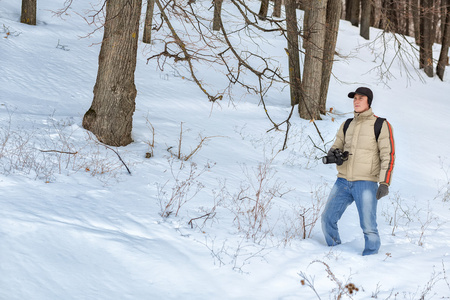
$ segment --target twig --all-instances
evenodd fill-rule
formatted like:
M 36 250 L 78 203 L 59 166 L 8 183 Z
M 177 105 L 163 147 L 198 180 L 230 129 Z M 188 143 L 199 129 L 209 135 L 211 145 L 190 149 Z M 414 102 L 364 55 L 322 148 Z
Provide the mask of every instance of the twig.
M 200 135 L 201 140 L 200 142 L 194 150 L 188 155 L 182 158 L 184 161 L 188 161 L 197 151 L 199 151 L 203 144 L 207 139 L 211 139 L 217 137 L 224 137 L 222 136 L 212 136 L 201 138 L 201 136 Z M 181 147 L 181 144 L 180 145 Z
M 131 172 L 125 163 L 122 159 L 118 152 L 119 151 L 117 151 L 110 147 L 102 143 L 99 144 L 101 144 L 108 149 L 112 150 L 118 157 L 119 159 L 125 167 L 130 175 L 131 175 Z
M 287 125 L 285 139 L 284 141 L 282 150 L 284 150 L 288 147 L 287 146 L 288 135 L 291 123 L 290 124 L 290 119 L 292 116 L 294 109 L 295 106 L 292 106 L 289 116 L 285 121 Z
M 308 135 L 309 138 L 313 144 L 314 147 L 320 150 L 326 154 L 327 152 L 316 145 L 310 136 Z
M 223 95 L 218 95 L 214 96 L 210 95 L 203 86 L 199 79 L 196 77 L 192 60 L 194 59 L 192 55 L 189 54 L 186 44 L 184 43 L 176 32 L 169 19 L 165 12 L 165 7 L 163 7 L 160 1 L 156 0 L 155 2 L 159 9 L 162 17 L 171 32 L 174 41 L 179 47 L 183 53 L 184 57 L 182 59 L 187 61 L 191 75 L 194 81 L 204 94 L 208 97 L 209 101 L 215 102 L 217 100 L 221 100 Z
M 312 289 L 312 290 L 316 295 L 319 300 L 321 300 L 321 298 L 314 286 L 314 279 L 312 278 L 308 278 L 306 274 L 303 272 L 299 272 L 298 275 L 303 279 L 300 281 L 302 286 L 307 286 Z
M 52 152 L 65 154 L 74 155 L 78 153 L 79 152 L 70 152 L 55 150 L 38 150 L 41 152 L 45 153 Z
M 209 219 L 211 215 L 211 213 L 207 213 L 199 217 L 193 218 L 188 222 L 188 225 L 192 226 L 190 227 L 193 228 L 193 221 L 196 220 L 206 217 L 205 221 Z M 213 217 L 215 214 L 214 212 Z
M 180 125 L 180 135 L 179 142 L 178 153 L 177 158 L 180 159 L 181 159 L 181 151 L 182 137 L 183 129 L 182 129 L 183 127 L 182 126 L 183 122 L 181 122 Z
M 444 278 L 443 276 L 444 280 L 449 288 L 450 290 L 450 286 L 446 272 L 445 267 L 444 261 L 442 259 L 442 263 Z

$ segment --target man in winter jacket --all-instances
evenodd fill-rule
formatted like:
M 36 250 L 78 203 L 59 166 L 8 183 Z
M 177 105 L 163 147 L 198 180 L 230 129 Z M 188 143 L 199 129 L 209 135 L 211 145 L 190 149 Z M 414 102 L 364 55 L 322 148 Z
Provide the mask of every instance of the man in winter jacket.
M 330 247 L 341 243 L 337 223 L 346 209 L 354 201 L 359 214 L 360 225 L 364 233 L 365 247 L 362 255 L 377 254 L 380 246 L 380 239 L 377 227 L 376 219 L 377 201 L 388 194 L 391 181 L 395 157 L 395 151 L 392 126 L 384 119 L 377 141 L 374 130 L 374 125 L 377 118 L 373 113 L 371 108 L 373 93 L 369 88 L 361 87 L 354 92 L 349 93 L 348 97 L 353 98 L 354 110 L 354 117 L 348 125 L 346 132 L 344 132 L 344 124 L 342 124 L 337 134 L 335 142 L 328 153 L 328 157 L 333 156 L 336 148 L 348 155 L 343 162 L 338 160 L 337 166 L 338 174 L 337 180 L 331 191 L 322 216 L 322 227 L 326 242 Z

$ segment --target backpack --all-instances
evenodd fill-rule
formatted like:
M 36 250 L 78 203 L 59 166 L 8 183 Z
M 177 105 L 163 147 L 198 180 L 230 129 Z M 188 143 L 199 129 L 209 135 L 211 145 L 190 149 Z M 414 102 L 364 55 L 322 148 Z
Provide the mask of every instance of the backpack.
M 387 119 L 378 117 L 377 118 L 374 125 L 374 132 L 376 141 L 378 142 L 378 140 L 381 130 L 383 122 Z M 345 135 L 348 128 L 353 118 L 350 118 L 346 120 L 343 128 L 344 135 L 344 139 L 345 139 Z

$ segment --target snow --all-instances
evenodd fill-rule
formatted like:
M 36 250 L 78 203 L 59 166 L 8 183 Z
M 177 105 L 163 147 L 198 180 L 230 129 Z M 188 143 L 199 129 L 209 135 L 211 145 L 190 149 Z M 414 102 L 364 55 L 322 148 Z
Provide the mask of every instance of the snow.
M 450 79 L 427 78 L 410 65 L 391 64 L 391 77 L 381 79 L 376 68 L 384 51 L 378 30 L 371 29 L 371 42 L 358 37 L 359 29 L 342 20 L 337 49 L 340 56 L 334 66 L 327 105 L 335 110 L 316 123 L 326 143 L 332 141 L 340 124 L 351 115 L 352 105 L 346 94 L 362 84 L 371 87 L 374 92 L 373 112 L 388 119 L 394 128 L 397 158 L 390 194 L 379 202 L 378 219 L 382 245 L 379 255 L 361 257 L 363 238 L 354 204 L 347 210 L 339 224 L 343 244 L 333 248 L 326 247 L 319 221 L 305 240 L 299 231 L 303 209 L 323 205 L 336 176 L 335 165 L 322 165 L 319 158 L 323 155 L 312 143 L 323 146 L 313 125 L 296 114 L 292 117 L 287 150 L 281 152 L 286 127 L 268 132 L 272 127 L 258 98 L 237 87 L 232 90 L 232 100 L 225 98 L 215 104 L 209 102 L 182 67 L 158 69 L 156 60 L 146 61 L 158 49 L 139 43 L 136 83 L 138 92 L 133 131 L 134 142 L 125 147 L 107 149 L 81 127 L 82 118 L 92 102 L 102 32 L 82 18 L 92 6 L 80 0 L 60 19 L 51 12 L 62 7 L 64 1 L 42 0 L 38 2 L 38 25 L 30 26 L 19 23 L 21 4 L 1 1 L 0 6 L 0 287 L 0 299 L 319 299 L 334 299 L 340 295 L 339 284 L 353 283 L 359 291 L 343 298 L 364 299 L 450 299 L 450 226 L 449 171 L 450 124 L 448 120 Z M 267 94 L 266 103 L 271 118 L 280 124 L 290 113 L 289 89 L 276 84 Z M 267 209 L 261 232 L 249 230 L 247 212 L 252 203 L 246 199 L 255 197 L 261 174 L 266 175 L 261 195 Z M 198 75 L 210 91 L 227 83 L 220 70 L 207 65 L 196 64 Z M 261 43 L 286 69 L 283 40 L 278 36 L 269 36 Z M 178 152 L 181 126 L 182 132 L 181 153 L 185 156 L 201 146 L 188 162 L 172 156 Z M 394 55 L 395 42 L 388 34 L 387 64 Z M 168 217 L 160 216 L 171 197 L 176 201 Z M 317 294 L 309 286 L 300 284 L 302 279 L 313 283 Z M 130 176 L 113 149 L 117 152 L 131 171 Z M 243 36 L 240 47 L 252 47 Z M 434 44 L 434 57 L 438 57 L 440 45 Z M 196 5 L 208 7 L 211 3 L 198 1 Z M 153 157 L 145 158 L 146 152 L 153 152 Z M 242 201 L 235 200 L 241 191 Z M 177 194 L 177 187 L 185 191 Z

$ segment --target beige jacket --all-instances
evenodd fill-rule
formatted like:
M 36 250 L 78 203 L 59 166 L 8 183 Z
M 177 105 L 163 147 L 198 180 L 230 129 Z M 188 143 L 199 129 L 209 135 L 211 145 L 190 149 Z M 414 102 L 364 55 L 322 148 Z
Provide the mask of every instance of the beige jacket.
M 337 166 L 338 173 L 338 177 L 344 178 L 350 181 L 366 180 L 378 182 L 390 185 L 391 181 L 395 158 L 395 150 L 392 126 L 387 121 L 383 122 L 378 142 L 376 140 L 374 130 L 374 124 L 377 117 L 373 115 L 372 108 L 362 113 L 356 113 L 346 132 L 344 141 L 343 124 L 341 125 L 332 148 L 349 152 L 349 158 L 341 166 Z

